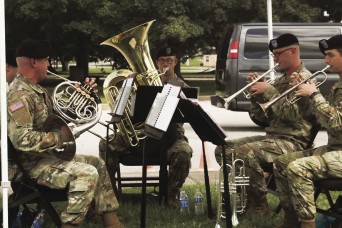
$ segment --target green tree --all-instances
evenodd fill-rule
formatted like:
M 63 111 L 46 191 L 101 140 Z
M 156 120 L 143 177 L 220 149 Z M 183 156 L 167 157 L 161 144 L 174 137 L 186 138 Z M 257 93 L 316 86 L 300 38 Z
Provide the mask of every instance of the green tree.
M 26 38 L 46 39 L 50 41 L 54 49 L 54 57 L 61 60 L 65 70 L 69 60 L 76 59 L 77 64 L 87 75 L 89 56 L 122 58 L 121 54 L 116 50 L 107 46 L 100 46 L 101 42 L 111 37 L 148 21 L 156 19 L 151 27 L 148 40 L 152 56 L 157 47 L 166 44 L 173 45 L 181 51 L 181 56 L 185 54 L 193 56 L 200 50 L 204 51 L 211 51 L 213 46 L 217 48 L 224 27 L 229 23 L 250 22 L 267 22 L 267 0 L 175 0 L 171 1 L 159 0 L 57 0 L 50 1 L 30 0 L 5 0 L 6 32 L 7 45 L 14 47 L 21 41 Z M 342 13 L 341 6 L 341 0 L 273 0 L 273 22 L 309 22 L 340 21 Z M 327 11 L 331 17 L 323 17 L 323 11 Z
M 51 43 L 54 50 L 55 57 L 58 56 L 63 63 L 75 57 L 76 58 L 77 66 L 83 69 L 86 75 L 88 72 L 88 59 L 98 45 L 94 42 L 98 37 L 107 35 L 107 33 L 101 29 L 101 24 L 104 19 L 113 17 L 112 12 L 107 10 L 114 4 L 110 1 L 104 0 L 62 0 L 46 1 L 32 0 L 28 1 L 22 0 L 5 1 L 6 23 L 6 39 L 9 46 L 15 46 L 21 41 L 26 38 L 44 39 L 48 39 Z

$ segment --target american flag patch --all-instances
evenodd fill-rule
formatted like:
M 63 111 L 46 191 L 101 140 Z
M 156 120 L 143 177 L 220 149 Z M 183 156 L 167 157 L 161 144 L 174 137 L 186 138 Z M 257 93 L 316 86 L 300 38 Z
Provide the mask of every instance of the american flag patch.
M 24 107 L 24 105 L 22 101 L 18 101 L 16 102 L 11 105 L 9 106 L 11 107 L 9 107 L 12 112 L 13 112 L 23 107 Z

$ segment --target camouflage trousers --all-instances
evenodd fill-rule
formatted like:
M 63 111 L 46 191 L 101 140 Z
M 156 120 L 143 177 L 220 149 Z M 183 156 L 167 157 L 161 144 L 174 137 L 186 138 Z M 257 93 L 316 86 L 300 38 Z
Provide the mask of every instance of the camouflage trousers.
M 186 140 L 181 139 L 177 139 L 170 147 L 166 149 L 167 153 L 167 158 L 169 165 L 168 188 L 168 192 L 169 196 L 175 196 L 183 185 L 189 173 L 191 165 L 192 149 Z M 100 157 L 106 160 L 108 170 L 113 186 L 116 186 L 115 180 L 115 176 L 118 169 L 119 163 L 119 157 L 124 154 L 131 153 L 137 153 L 142 154 L 144 142 L 140 142 L 138 147 L 134 148 L 129 146 L 125 143 L 122 135 L 118 133 L 114 140 L 108 144 L 108 151 L 106 154 L 106 147 L 107 143 L 103 140 L 101 140 L 99 145 Z M 145 144 L 145 156 L 160 156 L 160 144 L 158 140 L 148 139 Z
M 63 189 L 68 186 L 68 201 L 67 208 L 61 214 L 62 223 L 81 224 L 93 200 L 95 203 L 95 212 L 100 215 L 106 212 L 114 211 L 119 205 L 113 190 L 106 168 L 104 161 L 98 157 L 85 155 L 76 155 L 72 161 L 64 161 L 59 159 L 49 158 L 43 158 L 32 168 L 29 174 L 31 176 L 35 179 L 37 183 L 54 189 Z
M 264 170 L 263 168 L 272 166 L 274 159 L 280 155 L 285 154 L 302 149 L 302 147 L 296 142 L 292 140 L 273 136 L 254 136 L 231 140 L 227 140 L 227 145 L 225 148 L 225 152 L 227 164 L 232 164 L 232 151 L 235 151 L 235 158 L 241 159 L 245 162 L 246 174 L 249 176 L 250 184 L 247 189 L 248 193 L 248 198 L 254 201 L 261 201 L 266 199 L 267 187 L 264 175 Z M 222 147 L 218 146 L 215 150 L 215 156 L 218 163 L 222 165 Z
M 274 171 L 276 178 L 277 190 L 279 193 L 280 202 L 283 208 L 288 211 L 295 210 L 299 220 L 302 221 L 312 221 L 315 219 L 316 211 L 314 196 L 313 182 L 317 180 L 329 177 L 342 178 L 342 151 L 329 151 L 325 145 L 317 148 L 293 153 L 278 157 L 274 162 Z

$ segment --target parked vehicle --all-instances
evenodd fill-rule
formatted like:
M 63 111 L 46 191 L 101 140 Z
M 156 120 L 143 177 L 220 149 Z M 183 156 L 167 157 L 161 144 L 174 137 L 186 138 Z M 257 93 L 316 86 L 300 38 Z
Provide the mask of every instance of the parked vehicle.
M 216 89 L 222 97 L 228 97 L 238 91 L 246 85 L 246 79 L 249 72 L 259 72 L 260 75 L 269 69 L 268 31 L 267 23 L 241 23 L 239 24 L 230 24 L 226 26 L 218 48 L 216 67 Z M 324 58 L 318 47 L 318 41 L 342 33 L 342 23 L 275 23 L 273 26 L 273 37 L 275 38 L 284 33 L 291 33 L 297 36 L 300 44 L 301 58 L 307 69 L 313 73 L 322 69 L 325 67 Z M 228 109 L 234 111 L 249 111 L 250 101 L 241 94 L 234 99 L 230 104 Z M 322 94 L 326 94 L 334 83 L 339 79 L 338 74 L 328 74 L 327 82 L 320 87 Z M 317 77 L 317 81 L 323 81 L 323 75 Z M 253 121 L 259 125 L 264 125 L 256 120 L 251 117 Z M 281 72 L 276 73 L 281 74 Z

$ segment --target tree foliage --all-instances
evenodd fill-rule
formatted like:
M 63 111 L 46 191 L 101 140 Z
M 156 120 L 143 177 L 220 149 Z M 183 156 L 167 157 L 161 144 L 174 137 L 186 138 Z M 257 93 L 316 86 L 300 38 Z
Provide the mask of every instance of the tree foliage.
M 224 27 L 229 23 L 248 22 L 267 22 L 267 0 L 175 0 L 171 1 L 159 0 L 54 0 L 47 1 L 33 0 L 5 0 L 6 34 L 7 46 L 15 47 L 19 42 L 26 38 L 45 39 L 49 40 L 54 49 L 54 56 L 66 61 L 75 58 L 80 67 L 87 68 L 89 56 L 107 57 L 119 56 L 118 51 L 106 46 L 98 45 L 103 41 L 113 36 L 150 20 L 156 20 L 149 31 L 149 42 L 152 54 L 157 47 L 167 43 L 177 47 L 184 53 L 191 56 L 197 53 L 199 49 L 205 51 L 217 46 Z M 342 21 L 342 0 L 273 0 L 273 22 L 313 22 Z M 324 11 L 329 12 L 329 17 L 322 16 Z

